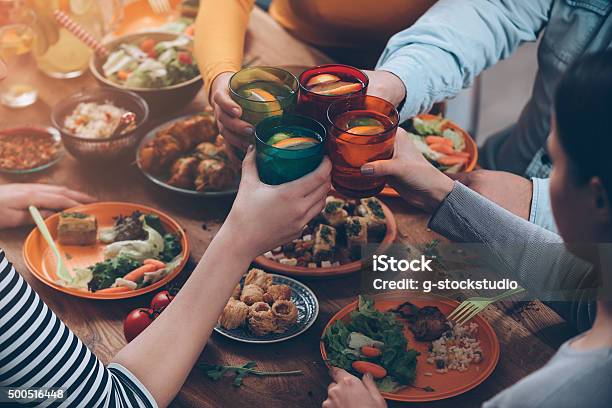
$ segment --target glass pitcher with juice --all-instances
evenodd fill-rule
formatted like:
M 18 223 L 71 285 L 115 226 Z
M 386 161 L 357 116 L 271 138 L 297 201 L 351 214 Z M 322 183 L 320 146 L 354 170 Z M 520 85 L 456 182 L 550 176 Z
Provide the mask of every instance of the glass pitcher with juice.
M 97 39 L 101 39 L 105 33 L 105 16 L 109 11 L 102 8 L 112 8 L 116 13 L 120 9 L 118 0 L 99 1 L 95 0 L 25 0 L 27 4 L 34 10 L 37 16 L 37 23 L 34 28 L 36 36 L 33 52 L 38 68 L 47 75 L 56 78 L 72 78 L 77 77 L 87 70 L 89 60 L 93 51 L 76 37 L 57 23 L 53 13 L 56 9 L 64 12 L 73 20 Z

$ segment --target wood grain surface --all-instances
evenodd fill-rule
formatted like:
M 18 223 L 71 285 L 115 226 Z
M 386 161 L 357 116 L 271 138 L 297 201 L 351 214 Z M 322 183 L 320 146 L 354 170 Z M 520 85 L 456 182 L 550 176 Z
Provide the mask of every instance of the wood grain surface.
M 319 407 L 325 398 L 329 378 L 319 352 L 319 340 L 324 325 L 339 309 L 353 300 L 360 291 L 359 274 L 331 280 L 305 280 L 320 300 L 321 312 L 316 322 L 306 333 L 286 342 L 273 345 L 245 345 L 214 334 L 201 357 L 202 362 L 225 364 L 255 360 L 263 370 L 302 370 L 305 375 L 292 377 L 248 378 L 240 389 L 232 386 L 230 381 L 213 382 L 205 377 L 199 369 L 194 369 L 172 407 Z M 102 201 L 128 201 L 153 206 L 171 215 L 185 228 L 192 247 L 190 263 L 178 279 L 184 279 L 204 252 L 231 207 L 231 199 L 215 200 L 196 200 L 175 195 L 157 188 L 141 175 L 135 165 L 91 167 L 67 155 L 57 166 L 41 174 L 19 177 L 0 177 L 0 182 L 39 182 L 61 184 L 92 194 Z M 423 407 L 474 407 L 541 366 L 551 357 L 562 338 L 567 335 L 564 323 L 556 314 L 539 302 L 531 302 L 527 305 L 506 302 L 485 311 L 484 316 L 493 325 L 501 343 L 501 360 L 493 375 L 475 390 L 448 400 L 418 406 Z M 122 319 L 133 308 L 148 304 L 152 294 L 133 299 L 114 301 L 96 301 L 70 297 L 47 287 L 31 276 L 22 259 L 22 245 L 31 227 L 0 231 L 0 245 L 18 270 L 51 308 L 91 349 L 102 361 L 107 362 L 125 343 L 122 331 Z M 329 62 L 324 55 L 300 43 L 284 31 L 264 13 L 256 9 L 250 22 L 245 59 L 252 65 L 293 65 L 306 66 Z M 0 107 L 0 128 L 22 124 L 50 125 L 50 110 L 56 102 L 74 92 L 97 86 L 89 73 L 73 80 L 55 80 L 39 74 L 33 66 L 29 66 L 31 81 L 39 88 L 40 100 L 33 106 L 18 111 Z M 384 199 L 397 217 L 400 241 L 407 244 L 426 243 L 439 236 L 427 229 L 427 216 L 407 206 L 399 199 Z M 190 107 L 172 116 L 201 111 L 205 105 L 204 95 L 200 94 Z M 151 128 L 171 117 L 153 117 L 147 127 Z

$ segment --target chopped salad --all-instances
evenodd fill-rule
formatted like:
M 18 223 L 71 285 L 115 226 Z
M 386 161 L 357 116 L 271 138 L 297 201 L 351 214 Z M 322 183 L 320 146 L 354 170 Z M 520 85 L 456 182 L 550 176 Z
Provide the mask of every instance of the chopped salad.
M 456 173 L 464 170 L 470 158 L 470 154 L 464 151 L 466 144 L 463 135 L 449 126 L 449 121 L 439 116 L 434 119 L 425 119 L 419 116 L 412 118 L 412 124 L 413 132 L 408 133 L 415 145 L 427 159 L 439 169 L 447 173 Z
M 161 88 L 178 84 L 189 80 L 199 75 L 199 70 L 190 50 L 191 39 L 186 36 L 180 36 L 170 41 L 156 41 L 151 38 L 143 38 L 138 44 L 124 43 L 111 53 L 102 67 L 103 74 L 108 79 L 118 84 L 135 88 Z

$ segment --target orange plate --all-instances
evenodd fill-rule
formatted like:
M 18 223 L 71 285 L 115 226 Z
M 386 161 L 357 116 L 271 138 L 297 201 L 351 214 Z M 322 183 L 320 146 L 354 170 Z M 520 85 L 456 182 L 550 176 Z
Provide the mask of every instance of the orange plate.
M 335 267 L 317 268 L 311 268 L 299 266 L 293 266 L 285 265 L 261 255 L 252 261 L 266 270 L 291 276 L 306 277 L 334 277 L 349 274 L 359 271 L 364 265 L 363 260 L 356 261 L 340 265 Z M 377 249 L 378 254 L 384 252 L 395 240 L 397 236 L 397 224 L 394 216 L 390 209 L 385 204 L 381 202 L 386 221 L 386 232 L 385 236 Z M 329 195 L 337 197 L 346 198 L 333 190 Z
M 179 274 L 187 262 L 189 254 L 189 246 L 186 234 L 179 224 L 163 212 L 143 205 L 119 202 L 104 202 L 78 206 L 66 211 L 75 211 L 96 215 L 99 229 L 113 226 L 115 222 L 113 218 L 121 214 L 128 215 L 135 211 L 157 215 L 168 232 L 181 234 L 181 240 L 183 261 L 175 270 L 159 281 L 149 286 L 126 292 L 111 294 L 100 294 L 64 287 L 56 283 L 57 276 L 55 273 L 56 259 L 39 230 L 35 228 L 27 237 L 23 248 L 23 256 L 27 266 L 34 276 L 47 285 L 65 293 L 79 297 L 93 299 L 118 299 L 134 297 L 156 290 L 167 283 Z M 86 267 L 103 260 L 103 254 L 104 244 L 98 243 L 93 246 L 63 246 L 58 243 L 57 245 L 69 272 L 76 267 Z M 55 238 L 60 213 L 48 217 L 45 222 L 51 234 Z
M 417 358 L 417 373 L 414 385 L 421 387 L 431 386 L 436 391 L 428 392 L 407 386 L 395 393 L 382 393 L 383 397 L 388 400 L 407 402 L 425 402 L 446 399 L 466 392 L 476 387 L 492 374 L 498 362 L 500 353 L 500 345 L 495 332 L 489 323 L 478 315 L 471 321 L 478 324 L 478 339 L 480 340 L 484 358 L 479 364 L 472 364 L 466 372 L 450 371 L 442 375 L 436 372 L 435 366 L 426 362 L 428 351 L 429 342 L 417 342 L 412 333 L 406 326 L 405 333 L 410 347 L 422 353 Z M 409 301 L 419 307 L 432 306 L 438 307 L 444 315 L 449 315 L 460 303 L 440 296 L 420 294 L 416 295 L 397 292 L 374 295 L 376 310 L 385 311 L 395 308 L 405 301 Z M 357 300 L 345 307 L 332 317 L 324 329 L 323 333 L 337 320 L 349 321 L 349 313 L 357 309 Z M 320 348 L 323 359 L 327 362 L 327 355 L 323 341 L 321 341 Z M 425 376 L 424 372 L 431 372 L 432 376 Z
M 476 166 L 478 158 L 478 147 L 474 140 L 467 132 L 452 121 L 448 121 L 445 127 L 456 131 L 464 137 L 466 144 L 464 151 L 470 154 L 470 158 L 463 172 L 471 172 Z M 399 197 L 399 195 L 391 186 L 387 186 L 381 191 L 380 195 L 390 197 Z M 422 114 L 417 116 L 426 120 L 436 119 L 436 115 L 426 114 Z

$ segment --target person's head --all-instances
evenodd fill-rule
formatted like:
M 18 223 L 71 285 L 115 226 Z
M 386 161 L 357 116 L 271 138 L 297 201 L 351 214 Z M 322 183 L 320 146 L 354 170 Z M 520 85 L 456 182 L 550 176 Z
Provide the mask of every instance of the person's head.
M 560 234 L 566 242 L 579 243 L 612 242 L 612 51 L 585 56 L 578 61 L 565 73 L 558 86 L 555 96 L 555 110 L 548 150 L 554 165 L 551 176 L 550 185 L 551 202 L 555 218 Z

